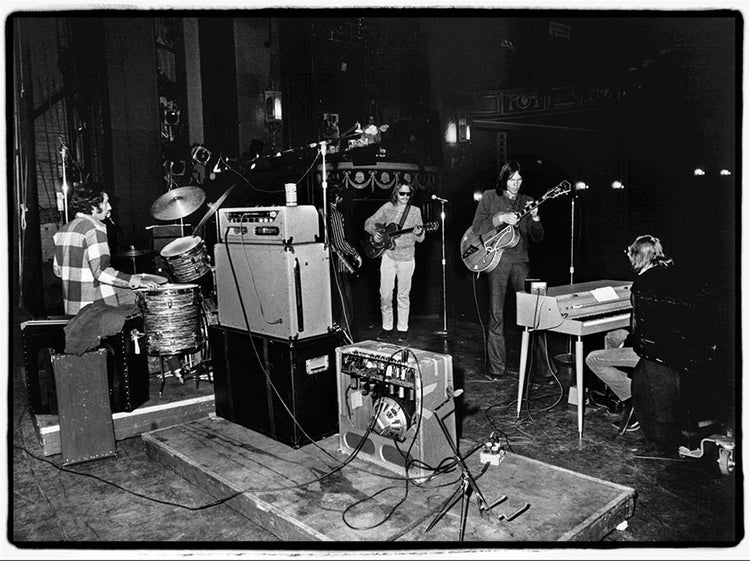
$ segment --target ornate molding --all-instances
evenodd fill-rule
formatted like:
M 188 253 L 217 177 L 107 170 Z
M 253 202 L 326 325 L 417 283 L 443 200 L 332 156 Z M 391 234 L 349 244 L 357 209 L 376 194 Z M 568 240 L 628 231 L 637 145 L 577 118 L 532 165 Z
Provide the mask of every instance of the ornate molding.
M 369 189 L 370 193 L 386 192 L 392 189 L 398 180 L 404 180 L 413 185 L 415 189 L 430 192 L 437 192 L 438 182 L 438 169 L 433 166 L 427 166 L 421 167 L 416 164 L 399 162 L 377 162 L 371 165 L 359 166 L 354 166 L 352 162 L 326 163 L 328 183 L 340 183 L 347 188 L 362 190 Z M 317 165 L 317 180 L 322 182 L 322 165 Z

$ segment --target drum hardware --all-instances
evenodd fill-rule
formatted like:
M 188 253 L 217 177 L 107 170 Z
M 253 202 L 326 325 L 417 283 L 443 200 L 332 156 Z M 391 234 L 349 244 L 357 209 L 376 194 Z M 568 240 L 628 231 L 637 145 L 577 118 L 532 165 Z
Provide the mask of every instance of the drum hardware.
M 208 220 L 219 209 L 221 205 L 226 199 L 230 193 L 236 186 L 236 184 L 232 184 L 217 200 L 217 201 L 213 203 L 209 203 L 209 210 L 203 217 L 194 229 L 192 235 L 195 236 L 200 227 L 202 227 Z
M 150 210 L 152 217 L 162 220 L 174 220 L 184 218 L 198 209 L 204 201 L 206 196 L 204 190 L 199 187 L 191 186 L 185 186 L 172 189 L 158 198 L 152 205 Z

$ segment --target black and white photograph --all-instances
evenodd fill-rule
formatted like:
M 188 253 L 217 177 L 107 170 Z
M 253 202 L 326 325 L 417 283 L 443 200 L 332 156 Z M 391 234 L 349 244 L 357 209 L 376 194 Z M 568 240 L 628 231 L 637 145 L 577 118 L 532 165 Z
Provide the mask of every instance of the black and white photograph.
M 742 435 L 742 185 L 746 12 L 734 5 L 647 6 L 364 5 L 81 5 L 19 6 L 5 17 L 7 334 L 6 559 L 253 556 L 279 558 L 347 557 L 516 558 L 747 558 Z

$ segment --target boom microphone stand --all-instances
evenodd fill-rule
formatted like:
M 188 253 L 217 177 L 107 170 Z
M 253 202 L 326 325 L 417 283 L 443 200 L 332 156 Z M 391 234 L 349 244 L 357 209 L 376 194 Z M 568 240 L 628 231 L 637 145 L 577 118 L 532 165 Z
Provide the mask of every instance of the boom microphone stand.
M 504 496 L 491 505 L 487 502 L 460 453 L 438 411 L 454 398 L 461 394 L 463 390 L 454 391 L 448 388 L 446 399 L 433 411 L 443 433 L 452 450 L 454 457 L 461 467 L 462 473 L 461 484 L 451 496 L 446 500 L 437 516 L 432 521 L 426 529 L 425 533 L 430 531 L 445 514 L 461 499 L 461 514 L 459 526 L 459 540 L 463 542 L 470 496 L 474 491 L 481 516 L 486 510 L 494 515 L 497 520 L 501 522 L 504 517 L 496 514 L 492 509 L 508 498 Z M 521 512 L 521 511 L 506 518 L 509 520 Z M 488 468 L 489 462 L 483 469 L 483 473 Z

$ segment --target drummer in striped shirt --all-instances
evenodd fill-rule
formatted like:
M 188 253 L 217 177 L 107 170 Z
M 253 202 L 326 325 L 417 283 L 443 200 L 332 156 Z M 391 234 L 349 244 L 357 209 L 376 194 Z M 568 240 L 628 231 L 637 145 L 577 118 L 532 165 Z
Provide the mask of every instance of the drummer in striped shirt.
M 110 264 L 110 253 L 105 222 L 110 217 L 112 208 L 104 186 L 94 182 L 87 182 L 75 186 L 71 191 L 70 208 L 76 213 L 74 219 L 65 225 L 54 236 L 55 250 L 53 268 L 55 275 L 62 279 L 63 298 L 66 315 L 75 315 L 86 306 L 98 301 L 114 306 L 134 304 L 135 300 L 131 290 L 139 288 L 157 288 L 157 284 L 150 280 L 144 280 L 141 275 L 127 273 L 114 269 Z

